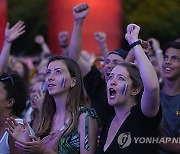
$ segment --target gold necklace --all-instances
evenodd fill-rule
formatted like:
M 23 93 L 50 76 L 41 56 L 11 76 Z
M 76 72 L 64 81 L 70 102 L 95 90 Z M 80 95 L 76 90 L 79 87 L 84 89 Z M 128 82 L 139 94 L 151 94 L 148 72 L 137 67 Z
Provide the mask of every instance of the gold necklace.
M 53 139 L 54 139 L 60 132 L 62 136 L 64 130 L 65 131 L 68 127 L 70 124 L 70 117 L 68 117 L 66 121 L 64 123 L 59 129 L 55 131 L 51 131 L 50 134 L 42 139 L 45 144 L 46 144 Z
M 60 126 L 59 129 L 55 130 L 56 131 L 51 131 L 50 134 L 51 135 L 57 132 L 58 131 L 62 131 L 66 128 L 67 128 L 70 122 L 70 117 L 68 117 L 64 123 L 62 123 L 64 124 Z

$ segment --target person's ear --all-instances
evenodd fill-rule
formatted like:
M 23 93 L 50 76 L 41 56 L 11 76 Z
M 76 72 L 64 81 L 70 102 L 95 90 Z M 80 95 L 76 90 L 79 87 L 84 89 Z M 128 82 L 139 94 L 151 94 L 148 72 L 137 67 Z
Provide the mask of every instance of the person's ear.
M 140 89 L 141 88 L 133 88 L 131 92 L 132 97 L 133 96 L 136 96 L 138 93 L 139 95 Z
M 76 78 L 74 76 L 71 80 L 71 88 L 75 86 L 76 84 Z
M 14 98 L 10 98 L 7 105 L 8 108 L 12 107 L 15 102 L 15 99 Z

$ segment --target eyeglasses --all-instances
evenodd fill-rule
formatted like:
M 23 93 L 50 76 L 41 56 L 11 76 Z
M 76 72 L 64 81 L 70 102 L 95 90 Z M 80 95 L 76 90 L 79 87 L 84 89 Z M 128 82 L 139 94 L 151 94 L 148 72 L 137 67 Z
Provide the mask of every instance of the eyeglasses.
M 16 85 L 14 83 L 13 77 L 12 79 L 12 76 L 7 76 L 3 77 L 4 76 L 0 77 L 0 81 L 4 81 L 5 80 L 10 79 L 12 85 Z

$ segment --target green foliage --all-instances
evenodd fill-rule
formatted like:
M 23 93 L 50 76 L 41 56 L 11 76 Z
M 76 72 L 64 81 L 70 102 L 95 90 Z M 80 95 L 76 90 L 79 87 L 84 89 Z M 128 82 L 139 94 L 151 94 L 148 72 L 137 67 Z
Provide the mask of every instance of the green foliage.
M 124 0 L 123 3 L 123 27 L 124 33 L 126 30 L 126 26 L 130 23 L 134 23 L 138 24 L 141 28 L 141 30 L 140 37 L 145 40 L 146 40 L 151 37 L 153 37 L 159 40 L 161 44 L 162 45 L 167 42 L 175 39 L 179 37 L 180 37 L 180 1 L 178 0 L 142 0 Z M 123 45 L 126 46 L 127 44 L 124 40 Z
M 22 20 L 25 22 L 26 28 L 26 33 L 13 43 L 12 50 L 10 51 L 14 54 L 19 55 L 31 55 L 35 54 L 40 51 L 40 47 L 39 46 L 35 44 L 34 39 L 35 36 L 39 34 L 42 34 L 46 39 L 47 28 L 48 12 L 47 4 L 47 0 L 9 0 L 8 3 L 8 19 L 11 25 L 15 24 L 18 20 Z
M 169 41 L 180 37 L 180 1 L 178 0 L 123 0 L 123 31 L 126 32 L 126 26 L 130 23 L 134 23 L 138 24 L 141 28 L 140 38 L 145 40 L 151 37 L 158 39 L 160 41 L 161 45 Z M 8 0 L 8 16 L 10 24 L 12 25 L 21 19 L 21 20 L 25 21 L 26 29 L 26 33 L 13 43 L 12 50 L 12 54 L 28 55 L 32 55 L 40 51 L 39 46 L 34 43 L 34 39 L 35 35 L 41 34 L 46 37 L 47 33 L 48 13 L 48 0 Z M 127 49 L 127 42 L 123 38 L 123 48 Z

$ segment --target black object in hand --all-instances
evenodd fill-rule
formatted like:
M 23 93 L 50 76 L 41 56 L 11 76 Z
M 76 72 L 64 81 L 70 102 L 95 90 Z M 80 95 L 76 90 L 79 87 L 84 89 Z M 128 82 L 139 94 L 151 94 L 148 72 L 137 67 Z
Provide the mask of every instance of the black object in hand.
M 75 11 L 77 13 L 81 12 L 88 9 L 88 5 L 84 6 L 83 7 L 81 6 L 76 8 Z

